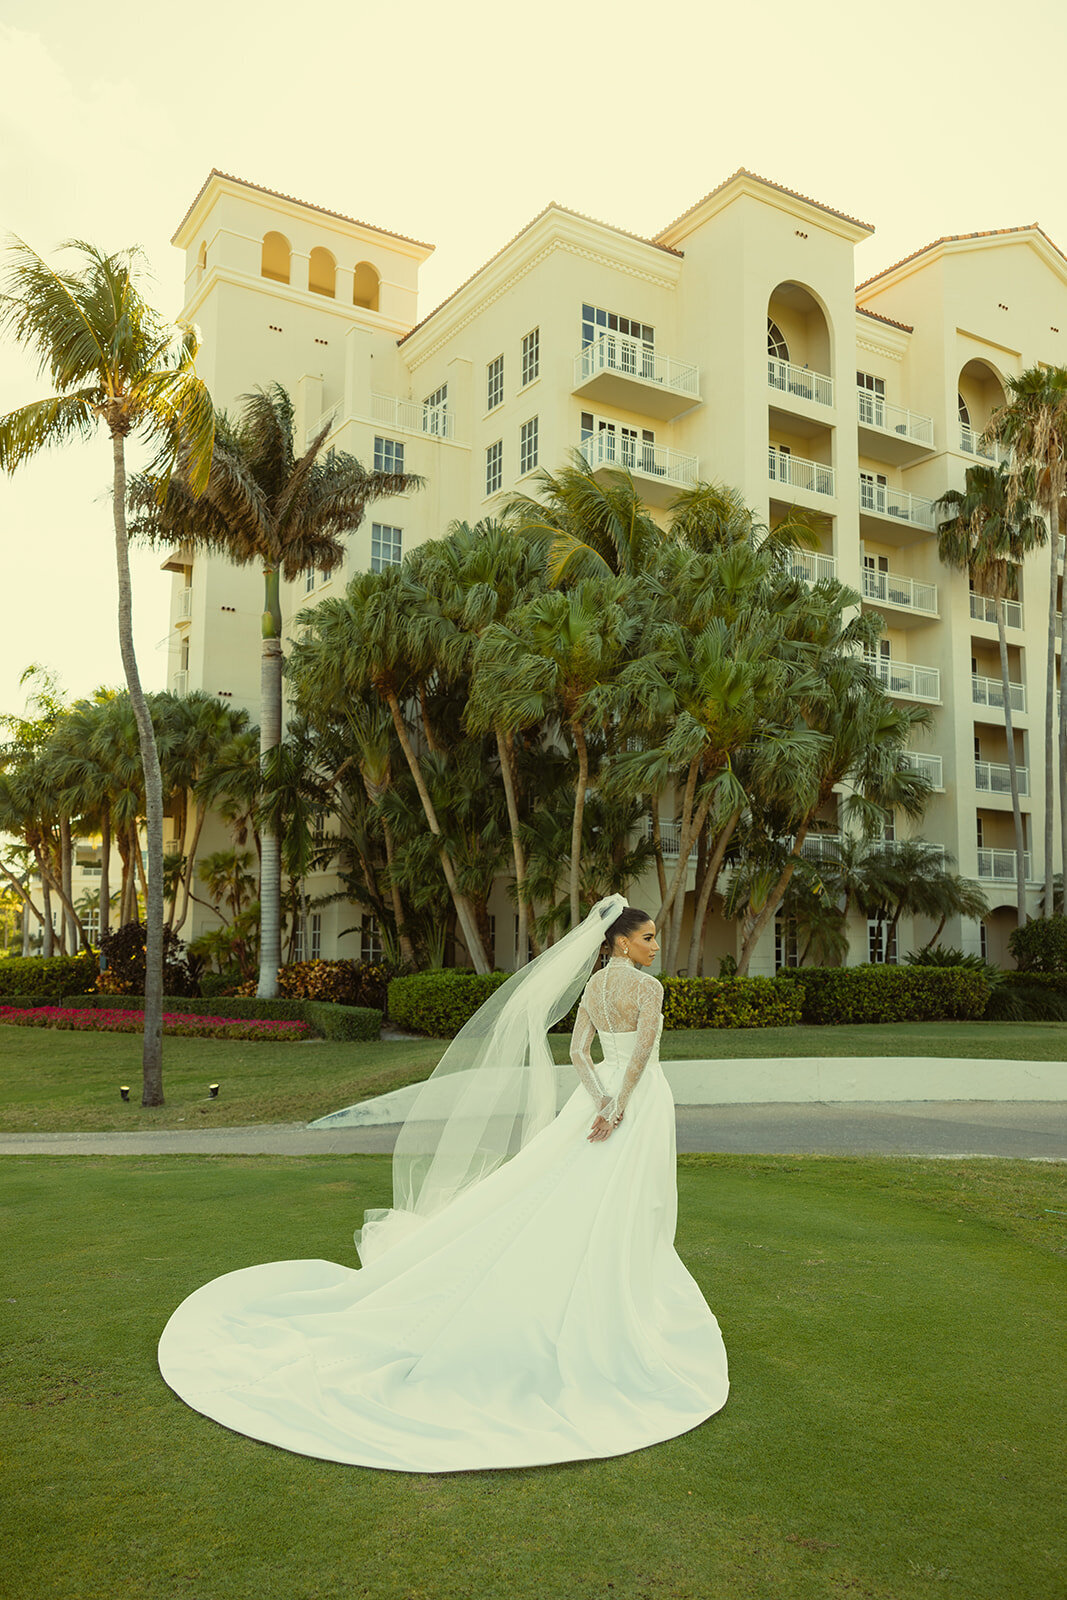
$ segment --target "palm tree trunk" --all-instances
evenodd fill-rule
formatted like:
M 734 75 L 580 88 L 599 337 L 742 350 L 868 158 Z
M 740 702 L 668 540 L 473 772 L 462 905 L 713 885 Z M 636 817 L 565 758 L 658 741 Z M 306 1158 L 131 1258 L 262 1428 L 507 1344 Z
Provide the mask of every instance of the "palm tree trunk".
M 405 912 L 399 885 L 394 869 L 394 844 L 392 830 L 387 820 L 383 817 L 381 821 L 389 878 L 390 895 L 400 951 L 404 963 L 414 972 L 417 968 L 417 958 L 407 925 Z
M 582 726 L 576 718 L 570 724 L 578 757 L 578 778 L 576 786 L 572 831 L 570 869 L 570 901 L 571 929 L 576 928 L 581 920 L 579 891 L 582 832 L 585 802 L 589 776 L 588 750 Z
M 519 830 L 519 817 L 512 756 L 514 736 L 505 732 L 498 726 L 495 730 L 502 779 L 505 792 L 511 835 L 516 887 L 518 927 L 516 967 L 526 964 L 529 941 L 528 932 L 529 910 L 525 896 L 526 866 Z
M 688 857 L 694 841 L 707 818 L 711 804 L 710 796 L 698 808 L 688 827 L 683 821 L 679 843 L 679 857 L 677 866 L 666 897 L 655 920 L 662 925 L 666 925 L 668 917 L 671 913 L 678 893 L 683 887 L 687 871 Z M 687 794 L 692 798 L 687 784 Z
M 275 567 L 264 571 L 265 600 L 262 624 L 260 722 L 260 770 L 266 776 L 271 754 L 281 744 L 282 700 L 282 661 L 279 574 Z M 265 818 L 260 829 L 260 950 L 257 998 L 274 998 L 277 994 L 278 971 L 281 964 L 280 930 L 281 860 L 280 840 L 274 829 L 273 821 Z
M 135 872 L 135 885 L 138 880 L 144 895 L 147 917 L 148 893 L 148 880 L 136 828 L 131 830 L 131 849 Z M 133 914 L 136 915 L 136 886 L 133 895 Z
M 67 902 L 70 903 L 72 898 L 72 864 L 73 850 L 69 815 L 61 812 L 59 818 L 60 852 L 60 880 Z M 64 909 L 63 924 L 63 944 L 65 953 L 72 954 L 76 951 L 76 939 L 74 926 L 69 912 Z
M 442 868 L 475 971 L 483 974 L 491 971 L 471 910 L 465 898 L 460 892 L 453 865 L 423 774 L 410 740 L 396 693 L 391 688 L 383 691 L 390 710 L 397 735 L 419 794 L 428 825 L 437 842 Z
M 662 837 L 657 795 L 653 793 L 648 798 L 651 833 L 661 904 L 666 900 L 667 890 L 667 881 L 662 849 Z
M 0 862 L 0 870 L 13 888 L 21 898 L 25 906 L 31 911 L 43 928 L 45 920 L 44 916 L 35 904 L 27 888 L 4 864 Z M 27 940 L 24 938 L 24 948 Z
M 90 949 L 84 926 L 74 907 L 69 895 L 64 888 L 52 865 L 48 863 L 47 854 L 42 854 L 39 858 L 43 884 L 58 900 L 62 909 L 64 930 L 70 929 L 70 948 L 63 951 L 67 954 L 75 954 L 80 940 L 82 948 Z
M 42 886 L 42 896 L 44 908 L 42 951 L 42 958 L 51 958 L 54 951 L 54 933 L 50 883 L 43 866 L 43 853 L 35 848 L 34 853 Z
M 162 1058 L 163 873 L 162 868 L 163 808 L 162 778 L 153 725 L 141 682 L 133 641 L 132 600 L 126 520 L 126 476 L 123 433 L 116 429 L 112 434 L 114 478 L 113 499 L 118 587 L 118 614 L 120 650 L 132 709 L 136 722 L 144 778 L 149 869 L 146 902 L 146 969 L 143 1049 L 143 1106 L 163 1105 Z
M 101 972 L 106 970 L 106 957 L 103 953 L 103 940 L 110 930 L 110 875 L 111 821 L 109 807 L 105 801 L 101 817 L 101 868 L 99 908 L 100 945 L 99 968 Z
M 702 881 L 700 893 L 695 907 L 688 962 L 689 976 L 695 975 L 703 947 L 704 931 L 710 900 L 720 874 L 725 852 L 741 814 L 739 808 L 731 816 L 716 841 Z
M 1060 807 L 1061 847 L 1061 873 L 1063 882 L 1067 884 L 1067 696 L 1064 692 L 1067 686 L 1063 681 L 1063 664 L 1067 659 L 1067 593 L 1061 598 L 1060 649 L 1061 692 L 1058 719 L 1058 783 Z M 1054 491 L 1050 497 L 1050 511 L 1051 541 L 1054 549 L 1058 551 L 1059 543 L 1059 495 Z
M 198 806 L 197 817 L 183 875 L 182 886 L 183 895 L 181 912 L 174 924 L 174 931 L 179 932 L 184 924 L 188 913 L 191 894 L 191 886 L 195 870 L 196 855 L 202 829 L 207 813 L 207 806 Z
M 1015 833 L 1017 865 L 1016 878 L 1018 908 L 1017 913 L 1017 925 L 1022 928 L 1027 922 L 1026 899 L 1026 880 L 1024 856 L 1024 840 L 1013 733 L 1003 599 L 997 599 L 996 608 L 1008 754 L 1009 776 Z
M 1058 535 L 1053 531 L 1050 540 L 1051 565 L 1049 601 L 1048 645 L 1046 680 L 1045 731 L 1045 770 L 1044 893 L 1043 917 L 1048 918 L 1053 915 L 1053 880 L 1054 874 L 1053 847 L 1055 830 L 1054 743 L 1056 607 L 1058 576 Z M 1050 507 L 1050 521 L 1054 531 L 1058 527 L 1058 517 L 1053 503 Z
M 765 928 L 778 909 L 801 857 L 803 843 L 810 826 L 810 815 L 798 829 L 792 851 L 761 912 L 757 914 L 744 938 L 737 968 L 737 976 L 747 976 L 752 953 L 757 942 Z

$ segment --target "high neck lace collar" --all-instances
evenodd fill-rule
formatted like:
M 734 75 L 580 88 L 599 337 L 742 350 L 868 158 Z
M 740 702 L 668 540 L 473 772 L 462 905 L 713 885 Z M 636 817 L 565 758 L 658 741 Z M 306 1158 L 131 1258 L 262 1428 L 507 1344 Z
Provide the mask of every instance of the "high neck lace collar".
M 633 966 L 634 964 L 628 955 L 621 955 L 619 956 L 611 956 L 608 962 L 608 966 Z

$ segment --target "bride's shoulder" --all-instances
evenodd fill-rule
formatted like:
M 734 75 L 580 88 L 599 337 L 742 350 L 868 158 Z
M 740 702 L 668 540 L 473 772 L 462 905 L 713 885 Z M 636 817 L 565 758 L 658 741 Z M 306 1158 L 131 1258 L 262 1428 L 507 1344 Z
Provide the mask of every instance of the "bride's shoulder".
M 638 970 L 637 974 L 641 988 L 650 998 L 654 997 L 661 1001 L 664 993 L 663 985 L 658 977 L 647 971 Z

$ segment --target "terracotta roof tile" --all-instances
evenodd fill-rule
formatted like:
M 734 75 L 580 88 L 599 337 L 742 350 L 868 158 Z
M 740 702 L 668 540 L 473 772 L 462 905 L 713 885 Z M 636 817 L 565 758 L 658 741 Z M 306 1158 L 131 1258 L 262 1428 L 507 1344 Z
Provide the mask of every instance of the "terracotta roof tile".
M 707 193 L 660 231 L 656 238 L 660 238 L 716 194 L 738 178 L 746 177 L 776 191 L 797 199 L 873 233 L 874 226 L 828 206 L 823 203 L 761 176 L 741 166 L 737 170 Z
M 1067 256 L 1051 239 L 1038 223 L 1028 225 L 976 231 L 967 233 L 941 236 L 893 263 L 859 284 L 857 292 L 925 253 L 947 243 L 1035 232 L 1039 233 L 1056 253 L 1067 260 Z
M 201 197 L 213 178 L 221 178 L 257 192 L 290 202 L 319 213 L 394 238 L 414 244 L 426 250 L 434 250 L 433 245 L 349 216 L 233 175 L 213 168 L 197 193 L 178 226 L 171 242 L 177 238 Z
M 554 202 L 547 205 L 461 283 L 444 299 L 397 341 L 400 345 L 439 312 L 482 272 L 502 255 L 539 221 L 551 211 L 558 211 L 605 228 L 677 258 L 683 258 L 684 252 L 653 239 L 649 239 Z
M 914 327 L 891 318 L 860 305 L 856 305 L 857 312 L 866 316 L 910 333 L 914 332 Z

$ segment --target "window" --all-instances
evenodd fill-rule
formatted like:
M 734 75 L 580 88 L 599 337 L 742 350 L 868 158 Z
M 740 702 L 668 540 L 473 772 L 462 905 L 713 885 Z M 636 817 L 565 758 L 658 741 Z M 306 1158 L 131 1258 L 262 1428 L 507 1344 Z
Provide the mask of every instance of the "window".
M 897 964 L 897 951 L 896 928 L 891 928 L 881 919 L 873 918 L 868 920 L 868 943 L 870 963 Z
M 874 474 L 860 471 L 860 510 L 885 512 L 887 503 L 887 477 L 882 474 Z
M 534 417 L 522 425 L 520 433 L 520 476 L 532 470 L 538 463 L 538 418 Z
M 286 284 L 290 283 L 290 242 L 280 233 L 271 231 L 264 234 L 261 251 L 261 275 L 268 279 Z
M 294 938 L 294 957 L 296 962 L 307 960 L 318 960 L 321 956 L 321 928 L 322 922 L 321 913 L 312 913 L 307 919 L 310 953 L 304 956 L 304 931 L 302 923 L 298 920 Z
M 502 440 L 498 440 L 486 449 L 486 495 L 492 495 L 502 488 Z
M 534 959 L 533 943 L 528 939 L 525 957 L 520 958 L 519 951 L 519 918 L 516 913 L 514 920 L 513 949 L 515 953 L 515 964 L 516 968 L 521 964 L 526 964 Z
M 356 265 L 353 275 L 353 304 L 359 307 L 376 311 L 379 309 L 379 297 L 380 277 L 374 266 L 366 262 L 362 262 Z
M 371 571 L 380 572 L 389 565 L 400 564 L 402 557 L 402 529 L 395 526 L 373 523 L 371 545 Z
M 373 463 L 375 471 L 404 474 L 404 443 L 386 437 L 375 436 Z
M 775 972 L 781 971 L 786 968 L 796 968 L 799 964 L 797 927 L 795 918 L 778 917 L 775 921 Z
M 601 418 L 596 418 L 592 413 L 582 412 L 580 416 L 580 440 L 585 455 L 592 465 L 614 463 L 652 475 L 663 475 L 664 469 L 661 462 L 657 461 L 654 430 L 641 430 Z
M 309 291 L 332 299 L 335 295 L 336 267 L 334 258 L 330 251 L 322 247 L 315 247 L 310 251 L 309 264 Z
M 535 328 L 522 339 L 521 368 L 521 385 L 523 388 L 539 376 L 539 328 Z
M 654 328 L 637 320 L 587 304 L 582 305 L 582 346 L 586 347 L 609 332 L 617 333 L 651 347 L 654 343 Z
M 958 392 L 957 397 L 959 420 L 964 427 L 970 427 L 970 419 L 968 407 L 962 395 Z
M 859 423 L 881 427 L 886 427 L 885 396 L 885 380 L 872 374 L 857 371 L 858 403 Z
M 487 410 L 491 411 L 496 407 L 501 404 L 504 398 L 504 357 L 502 353 L 487 365 Z
M 982 960 L 988 961 L 988 936 L 986 926 L 984 922 L 979 922 L 979 939 L 980 953 Z
M 376 963 L 383 961 L 384 950 L 379 923 L 373 914 L 365 913 L 362 919 L 360 941 L 360 961 Z
M 100 914 L 98 906 L 90 909 L 80 911 L 80 919 L 84 928 L 87 940 L 91 945 L 95 946 L 99 945 L 100 929 Z
M 448 386 L 446 382 L 423 401 L 423 432 L 443 436 L 448 428 L 446 418 L 448 394 Z
M 767 341 L 768 355 L 778 361 L 789 362 L 789 352 L 787 343 L 779 328 L 768 315 L 767 322 Z

